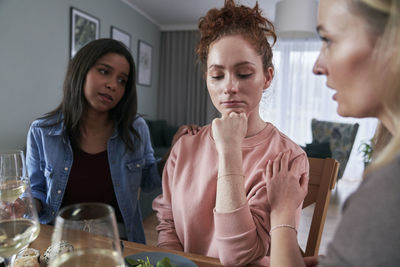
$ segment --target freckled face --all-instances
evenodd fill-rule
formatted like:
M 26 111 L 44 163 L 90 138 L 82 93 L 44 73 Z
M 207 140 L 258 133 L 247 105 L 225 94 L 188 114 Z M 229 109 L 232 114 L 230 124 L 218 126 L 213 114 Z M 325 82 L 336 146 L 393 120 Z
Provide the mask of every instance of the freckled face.
M 265 74 L 263 69 L 261 56 L 259 56 L 249 42 L 240 35 L 225 36 L 210 45 L 207 61 L 207 71 L 206 75 L 207 87 L 213 104 L 222 115 L 226 115 L 231 112 L 246 113 L 248 117 L 253 114 L 258 114 L 258 109 L 262 94 L 263 89 L 269 87 L 272 75 L 272 68 L 269 74 Z
M 376 62 L 373 58 L 374 39 L 368 31 L 364 19 L 354 14 L 349 11 L 347 0 L 321 0 L 319 5 L 318 24 L 318 30 L 323 42 L 320 53 L 313 70 L 315 74 L 327 75 L 327 86 L 336 91 L 333 99 L 338 102 L 338 112 L 340 116 L 363 117 L 377 117 L 382 110 L 381 88 L 377 88 L 375 81 L 376 75 Z
M 128 78 L 130 67 L 128 61 L 121 55 L 114 53 L 109 53 L 100 58 L 89 70 L 86 77 L 84 88 L 84 94 L 90 108 L 100 113 L 109 111 L 117 105 L 125 93 L 125 88 Z

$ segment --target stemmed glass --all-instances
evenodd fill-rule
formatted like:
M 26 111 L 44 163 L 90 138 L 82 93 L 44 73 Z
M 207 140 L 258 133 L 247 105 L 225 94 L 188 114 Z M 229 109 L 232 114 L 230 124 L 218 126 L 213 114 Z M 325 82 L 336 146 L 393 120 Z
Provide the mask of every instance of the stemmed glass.
M 52 237 L 52 245 L 54 250 L 61 253 L 50 258 L 49 267 L 61 266 L 65 267 L 70 266 L 88 266 L 92 267 L 101 266 L 125 266 L 122 255 L 119 237 L 115 215 L 113 208 L 108 205 L 100 203 L 81 203 L 67 206 L 60 210 L 56 218 L 55 225 Z M 73 246 L 73 251 L 63 249 L 59 246 L 66 243 Z
M 11 266 L 13 260 L 16 254 L 26 248 L 30 243 L 36 239 L 39 233 L 40 229 L 36 208 L 33 204 L 29 180 L 26 171 L 24 153 L 18 150 L 16 151 L 4 151 L 0 152 L 0 256 L 6 259 L 6 266 Z

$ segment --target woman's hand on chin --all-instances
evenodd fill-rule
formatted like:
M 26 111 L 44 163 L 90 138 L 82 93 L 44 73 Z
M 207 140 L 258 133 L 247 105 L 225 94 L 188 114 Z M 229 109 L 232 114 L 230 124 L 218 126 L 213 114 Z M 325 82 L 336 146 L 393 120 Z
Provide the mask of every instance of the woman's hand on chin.
M 228 115 L 223 114 L 221 118 L 217 118 L 213 120 L 212 125 L 212 131 L 213 137 L 216 143 L 217 149 L 219 152 L 228 151 L 231 149 L 240 149 L 242 142 L 246 135 L 247 131 L 247 117 L 245 113 L 240 113 L 230 112 Z

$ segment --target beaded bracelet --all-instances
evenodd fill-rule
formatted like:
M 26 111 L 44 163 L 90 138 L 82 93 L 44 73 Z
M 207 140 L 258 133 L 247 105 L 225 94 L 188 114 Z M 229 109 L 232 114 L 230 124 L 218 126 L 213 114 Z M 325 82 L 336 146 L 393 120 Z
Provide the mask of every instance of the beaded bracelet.
M 240 176 L 244 178 L 245 176 L 242 174 L 230 173 L 232 174 L 227 174 L 218 176 L 217 179 L 219 179 L 223 177 L 237 175 L 235 176 Z
M 271 228 L 270 232 L 269 233 L 271 237 L 272 232 L 277 229 L 280 228 L 289 228 L 294 230 L 297 236 L 297 230 L 294 226 L 287 224 L 279 224 L 281 225 L 277 225 Z

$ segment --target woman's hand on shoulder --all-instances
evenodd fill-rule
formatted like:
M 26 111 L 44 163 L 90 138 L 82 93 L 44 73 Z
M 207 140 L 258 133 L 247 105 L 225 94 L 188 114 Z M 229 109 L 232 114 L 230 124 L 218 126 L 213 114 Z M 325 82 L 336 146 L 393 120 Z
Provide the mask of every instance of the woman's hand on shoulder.
M 188 125 L 183 125 L 179 127 L 179 128 L 173 137 L 172 143 L 171 146 L 173 146 L 179 139 L 181 137 L 186 134 L 195 135 L 199 130 L 200 132 L 201 127 L 195 124 L 192 124 Z
M 279 153 L 275 160 L 268 162 L 266 170 L 266 178 L 268 198 L 271 208 L 271 212 L 286 212 L 284 211 L 292 212 L 296 210 L 304 199 L 308 190 L 308 176 L 304 174 L 300 176 L 303 157 L 299 156 L 293 160 L 289 169 L 290 151 L 283 153 Z
M 247 132 L 247 117 L 245 113 L 240 113 L 230 112 L 227 116 L 223 116 L 219 118 L 214 119 L 212 123 L 212 131 L 213 137 L 216 143 L 218 151 L 221 151 L 221 149 L 230 148 L 240 148 L 241 144 L 245 137 Z

